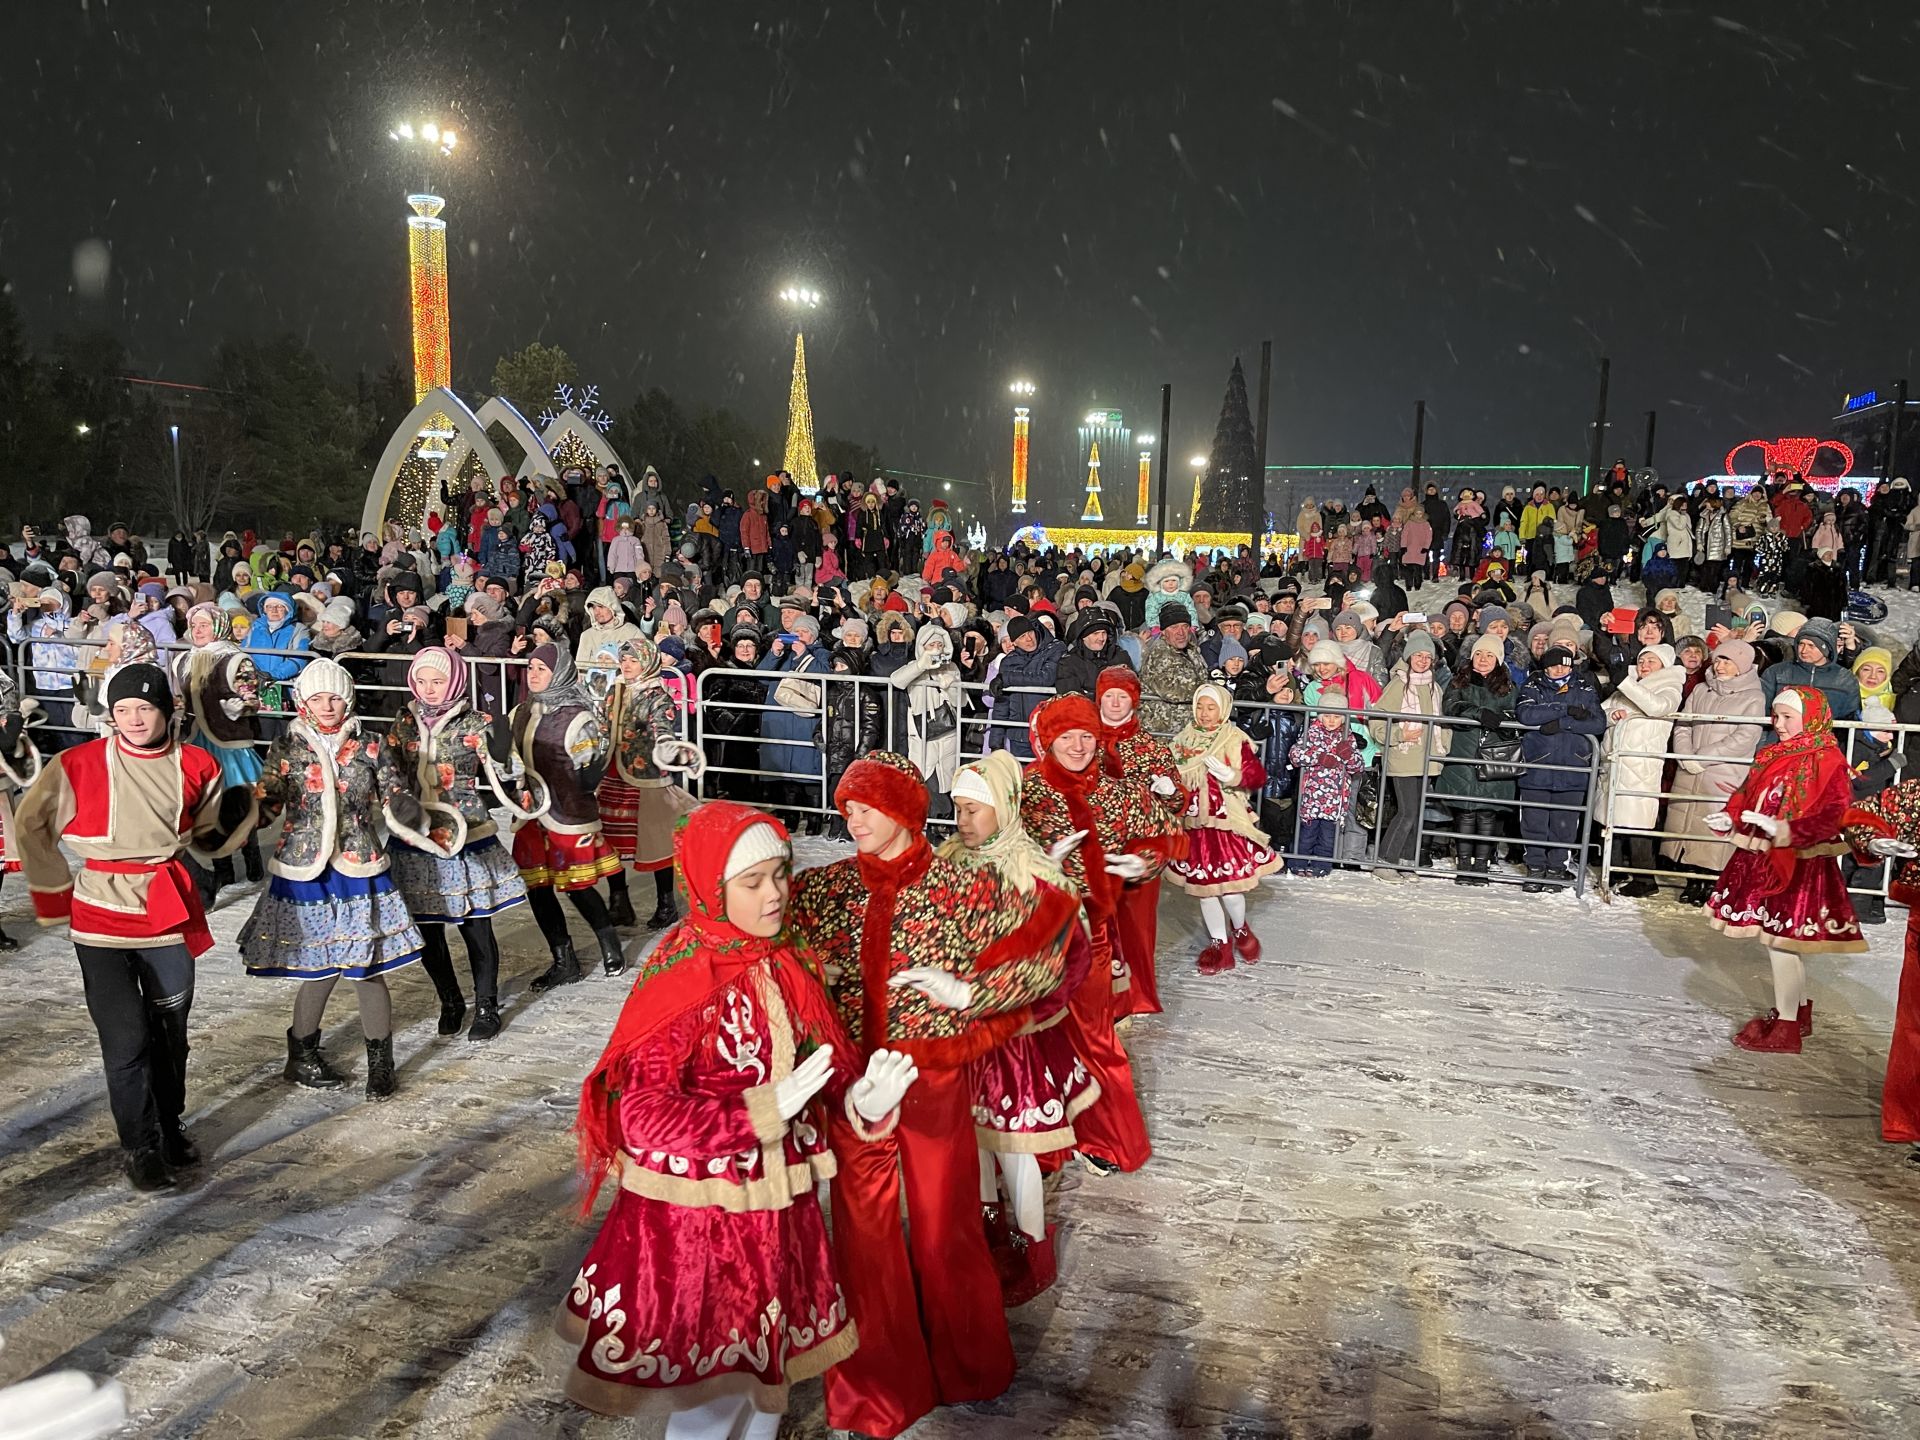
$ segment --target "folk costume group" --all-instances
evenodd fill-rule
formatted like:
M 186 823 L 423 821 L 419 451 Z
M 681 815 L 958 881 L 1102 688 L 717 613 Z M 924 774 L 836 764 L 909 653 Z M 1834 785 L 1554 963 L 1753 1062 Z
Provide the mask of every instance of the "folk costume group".
M 635 923 L 623 882 L 603 900 L 598 883 L 633 868 L 656 876 L 658 945 L 645 957 L 606 1049 L 582 1086 L 577 1125 L 587 1215 L 605 1188 L 614 1196 L 554 1324 L 571 1351 L 567 1395 L 603 1414 L 666 1414 L 672 1438 L 774 1436 L 794 1382 L 823 1375 L 829 1424 L 872 1437 L 896 1436 L 936 1406 L 997 1397 L 1016 1370 L 1004 1311 L 1050 1286 L 1056 1269 L 1042 1177 L 1076 1155 L 1096 1174 L 1138 1170 L 1153 1153 L 1123 1034 L 1131 1017 L 1161 1010 L 1154 960 L 1160 878 L 1197 897 L 1208 934 L 1201 974 L 1259 962 L 1244 896 L 1282 866 L 1247 803 L 1266 781 L 1256 745 L 1232 723 L 1232 696 L 1203 684 L 1171 744 L 1139 727 L 1139 681 L 1118 665 L 1098 675 L 1094 697 L 1056 696 L 1030 717 L 1031 763 L 995 751 L 953 776 L 954 832 L 936 850 L 926 834 L 930 791 L 909 759 L 881 751 L 852 762 L 833 793 L 856 853 L 796 874 L 782 822 L 731 800 L 695 806 L 673 775 L 697 769 L 649 640 L 626 640 L 606 696 L 583 684 L 566 652 L 544 644 L 530 653 L 526 699 L 498 722 L 471 703 L 466 663 L 440 647 L 412 657 L 405 709 L 384 736 L 362 727 L 346 670 L 315 659 L 289 685 L 295 717 L 259 757 L 250 739 L 252 682 L 212 632 L 175 675 L 137 659 L 106 678 L 108 736 L 41 757 L 10 687 L 0 686 L 0 828 L 6 868 L 25 870 L 38 918 L 71 927 L 130 1181 L 155 1190 L 200 1158 L 182 1124 L 195 959 L 209 948 L 203 877 L 276 817 L 284 822 L 238 945 L 249 976 L 293 982 L 285 1077 L 318 1089 L 346 1083 L 319 1046 L 325 1007 L 340 978 L 354 981 L 372 1098 L 396 1088 L 387 976 L 418 961 L 437 988 L 442 1036 L 459 1033 L 469 1008 L 447 937 L 457 927 L 471 972 L 473 1041 L 501 1031 L 494 915 L 527 902 L 551 951 L 535 991 L 581 980 L 561 895 L 593 931 L 606 975 L 627 967 L 617 927 Z M 1865 949 L 1837 857 L 1897 863 L 1896 898 L 1920 901 L 1920 780 L 1856 805 L 1823 694 L 1789 686 L 1772 705 L 1777 738 L 1709 823 L 1729 847 L 1708 920 L 1728 935 L 1758 937 L 1772 956 L 1775 1006 L 1734 1037 L 1745 1050 L 1798 1053 L 1813 1027 L 1802 956 Z M 1912 910 L 1883 1115 L 1886 1138 L 1920 1145 L 1920 938 Z M 516 820 L 510 850 L 495 829 L 496 807 Z

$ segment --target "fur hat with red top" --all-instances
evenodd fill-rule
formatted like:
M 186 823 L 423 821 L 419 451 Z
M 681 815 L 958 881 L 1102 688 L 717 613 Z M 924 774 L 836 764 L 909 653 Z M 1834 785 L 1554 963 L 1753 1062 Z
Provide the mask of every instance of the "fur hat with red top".
M 909 830 L 919 832 L 924 830 L 927 818 L 928 796 L 924 780 L 912 762 L 897 753 L 878 751 L 858 759 L 845 771 L 834 791 L 835 806 L 844 814 L 847 803 L 859 803 L 879 811 Z
M 1142 689 L 1138 676 L 1129 666 L 1117 664 L 1104 667 L 1097 676 L 1095 691 L 1096 705 L 1108 690 L 1120 689 L 1126 692 L 1136 706 L 1142 697 Z
M 1029 723 L 1031 744 L 1037 756 L 1045 756 L 1060 737 L 1073 730 L 1084 730 L 1097 737 L 1101 732 L 1099 717 L 1093 702 L 1083 695 L 1071 694 L 1045 700 L 1033 713 Z

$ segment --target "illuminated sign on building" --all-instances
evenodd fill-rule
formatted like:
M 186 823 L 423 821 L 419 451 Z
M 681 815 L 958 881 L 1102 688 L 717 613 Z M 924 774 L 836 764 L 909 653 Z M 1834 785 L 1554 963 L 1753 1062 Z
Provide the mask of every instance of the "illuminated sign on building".
M 1869 391 L 1859 395 L 1852 395 L 1845 398 L 1844 409 L 1849 412 L 1869 407 L 1878 403 L 1877 391 Z

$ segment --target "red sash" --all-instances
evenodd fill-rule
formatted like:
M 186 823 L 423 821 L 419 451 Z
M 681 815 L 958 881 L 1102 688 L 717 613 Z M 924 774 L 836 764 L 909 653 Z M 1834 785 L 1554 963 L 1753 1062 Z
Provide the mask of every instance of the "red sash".
M 162 934 L 180 933 L 191 955 L 197 956 L 213 946 L 199 892 L 185 863 L 177 857 L 161 863 L 88 859 L 84 868 L 98 873 L 150 875 L 145 914 L 133 916 L 91 905 L 81 896 L 75 896 L 72 926 L 84 932 L 126 939 L 151 938 Z

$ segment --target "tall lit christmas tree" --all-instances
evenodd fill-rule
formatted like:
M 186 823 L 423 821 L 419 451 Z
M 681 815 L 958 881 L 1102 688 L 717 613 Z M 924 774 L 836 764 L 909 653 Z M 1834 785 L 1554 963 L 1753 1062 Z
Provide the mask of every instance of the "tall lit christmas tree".
M 808 388 L 803 336 L 797 333 L 789 400 L 789 419 L 783 467 L 803 493 L 810 494 L 819 489 L 813 427 Z
M 1204 487 L 1199 487 L 1193 525 L 1198 529 L 1228 531 L 1247 530 L 1253 513 L 1259 463 L 1245 377 L 1239 357 L 1235 357 L 1209 457 Z
M 1097 441 L 1092 444 L 1089 456 L 1086 486 L 1086 505 L 1081 518 L 1085 521 L 1104 521 L 1100 497 L 1101 488 L 1099 447 Z

